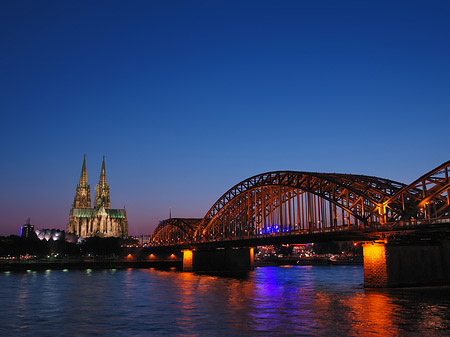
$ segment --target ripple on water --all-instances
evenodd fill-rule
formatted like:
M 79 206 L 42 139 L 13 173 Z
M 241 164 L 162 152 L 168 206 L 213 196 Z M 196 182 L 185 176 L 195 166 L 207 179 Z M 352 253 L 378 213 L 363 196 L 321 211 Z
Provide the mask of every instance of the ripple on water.
M 363 290 L 363 269 L 359 266 L 296 266 L 288 268 L 268 267 L 256 269 L 245 278 L 219 277 L 144 269 L 126 270 L 46 271 L 31 273 L 0 273 L 0 335 L 43 336 L 122 336 L 175 335 L 280 336 L 302 335 L 365 336 L 375 335 L 392 336 L 408 334 L 442 335 L 450 329 L 450 288 L 425 288 L 382 290 Z

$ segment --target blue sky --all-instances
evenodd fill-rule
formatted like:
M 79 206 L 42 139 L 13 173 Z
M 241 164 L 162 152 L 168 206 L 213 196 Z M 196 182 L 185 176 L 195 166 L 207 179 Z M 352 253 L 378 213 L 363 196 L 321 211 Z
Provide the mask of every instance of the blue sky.
M 130 234 L 148 234 L 172 211 L 174 217 L 202 217 L 220 196 L 233 185 L 250 176 L 272 170 L 290 170 L 363 174 L 378 176 L 408 183 L 450 158 L 450 3 L 446 1 L 18 1 L 0 1 L 0 108 L 2 119 L 1 146 L 0 235 L 16 234 L 28 216 L 37 228 L 66 228 L 84 153 L 92 192 L 99 179 L 102 157 L 106 155 L 106 167 L 113 208 L 127 207 Z

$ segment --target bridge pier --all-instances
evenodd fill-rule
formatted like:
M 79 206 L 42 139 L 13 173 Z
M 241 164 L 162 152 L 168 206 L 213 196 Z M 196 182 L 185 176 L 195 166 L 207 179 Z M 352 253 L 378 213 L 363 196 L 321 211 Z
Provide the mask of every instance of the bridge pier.
M 450 285 L 450 240 L 427 240 L 413 239 L 409 238 L 408 240 L 399 240 L 371 242 L 363 244 L 364 266 L 364 286 L 368 288 L 391 287 L 418 286 L 425 286 Z
M 222 249 L 192 250 L 183 250 L 183 271 L 206 272 L 241 272 L 253 270 L 254 266 L 254 248 L 230 248 Z

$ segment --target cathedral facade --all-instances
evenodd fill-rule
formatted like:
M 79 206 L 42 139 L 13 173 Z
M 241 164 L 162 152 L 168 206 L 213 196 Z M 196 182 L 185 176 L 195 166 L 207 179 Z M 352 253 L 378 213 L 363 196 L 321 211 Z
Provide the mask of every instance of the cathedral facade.
M 86 159 L 84 158 L 81 175 L 79 183 L 76 189 L 76 193 L 71 211 L 70 210 L 69 222 L 67 226 L 67 232 L 81 237 L 91 237 L 95 236 L 104 237 L 128 237 L 128 224 L 125 209 L 111 209 L 110 202 L 110 189 L 107 183 L 104 156 L 99 182 L 95 188 L 94 208 L 91 208 L 91 199 L 90 186 L 88 183 L 86 167 Z

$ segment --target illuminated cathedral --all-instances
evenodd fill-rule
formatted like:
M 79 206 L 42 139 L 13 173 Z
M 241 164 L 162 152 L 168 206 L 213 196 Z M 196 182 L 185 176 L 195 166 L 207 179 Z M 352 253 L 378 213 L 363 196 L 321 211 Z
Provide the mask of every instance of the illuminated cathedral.
M 84 155 L 81 175 L 79 183 L 77 187 L 72 209 L 70 211 L 69 222 L 67 226 L 67 232 L 81 237 L 91 237 L 95 236 L 104 237 L 128 237 L 128 224 L 125 209 L 111 209 L 110 204 L 110 189 L 107 183 L 104 156 L 99 182 L 95 188 L 94 208 L 91 208 L 91 199 L 90 186 L 88 183 L 86 167 L 86 159 Z

